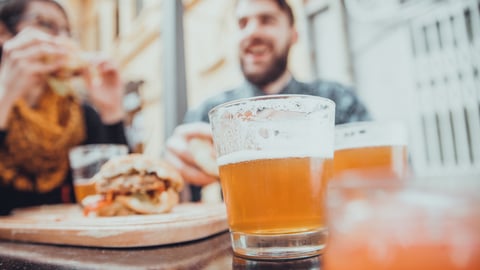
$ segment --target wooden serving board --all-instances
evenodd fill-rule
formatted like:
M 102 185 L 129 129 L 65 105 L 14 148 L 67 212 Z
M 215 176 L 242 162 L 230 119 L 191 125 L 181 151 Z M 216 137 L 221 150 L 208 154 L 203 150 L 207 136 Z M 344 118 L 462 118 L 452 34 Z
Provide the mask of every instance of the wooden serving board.
M 12 215 L 0 218 L 0 238 L 11 240 L 53 244 L 98 247 L 137 247 L 162 245 L 188 241 L 203 238 L 227 230 L 226 211 L 223 203 L 208 204 L 196 203 L 178 204 L 170 213 L 154 215 L 139 215 L 115 217 L 84 217 L 79 205 L 52 205 L 20 209 L 14 211 Z

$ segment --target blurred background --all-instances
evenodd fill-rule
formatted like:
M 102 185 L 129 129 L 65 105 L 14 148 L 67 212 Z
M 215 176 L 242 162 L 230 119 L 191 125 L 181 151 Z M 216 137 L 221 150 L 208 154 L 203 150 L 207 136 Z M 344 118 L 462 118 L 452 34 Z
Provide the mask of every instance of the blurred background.
M 409 150 L 414 171 L 417 175 L 428 176 L 480 172 L 480 0 L 291 0 L 300 37 L 290 56 L 290 69 L 298 79 L 308 81 L 317 78 L 336 81 L 352 86 L 367 106 L 375 119 L 402 121 L 409 129 Z M 183 118 L 186 109 L 197 105 L 207 97 L 235 86 L 243 80 L 238 66 L 234 39 L 236 24 L 233 12 L 234 0 L 62 0 L 71 17 L 75 36 L 86 50 L 104 51 L 117 59 L 127 83 L 125 105 L 129 113 L 129 140 L 136 151 L 159 155 L 166 138 Z

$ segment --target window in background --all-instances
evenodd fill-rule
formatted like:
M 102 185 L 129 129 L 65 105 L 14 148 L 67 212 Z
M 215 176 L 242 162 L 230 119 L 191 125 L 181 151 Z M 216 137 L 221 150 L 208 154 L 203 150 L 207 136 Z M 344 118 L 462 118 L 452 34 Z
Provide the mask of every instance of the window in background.
M 348 85 L 352 85 L 353 81 L 353 77 L 348 46 L 348 39 L 344 9 L 342 1 L 309 1 L 306 6 L 310 43 L 312 66 L 316 78 L 335 81 Z
M 416 70 L 416 94 L 418 98 L 418 116 L 420 120 L 422 134 L 417 138 L 424 146 L 419 157 L 424 170 L 438 173 L 451 171 L 456 172 L 476 171 L 480 169 L 480 84 L 478 78 L 480 43 L 480 1 L 476 0 L 443 3 L 433 12 L 429 13 L 414 21 L 411 25 L 411 29 L 414 52 L 413 56 Z
M 366 103 L 374 118 L 381 120 L 396 120 L 404 122 L 409 126 L 410 138 L 409 149 L 415 172 L 421 175 L 438 175 L 480 172 L 480 0 L 466 0 L 460 1 L 434 0 L 309 0 L 306 7 L 312 38 L 311 42 L 312 58 L 317 78 L 330 79 L 349 84 L 349 79 L 359 95 Z M 343 22 L 346 27 L 339 27 Z

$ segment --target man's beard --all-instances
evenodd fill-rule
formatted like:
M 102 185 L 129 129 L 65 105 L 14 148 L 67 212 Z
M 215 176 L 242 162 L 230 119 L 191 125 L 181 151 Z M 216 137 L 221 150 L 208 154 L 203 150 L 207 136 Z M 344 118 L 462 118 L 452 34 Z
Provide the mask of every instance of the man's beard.
M 247 80 L 254 85 L 260 88 L 264 87 L 270 83 L 275 81 L 286 71 L 289 51 L 288 45 L 280 54 L 274 56 L 271 62 L 269 62 L 266 68 L 263 72 L 255 73 L 250 73 L 246 70 L 244 61 L 241 57 L 240 61 L 241 67 L 242 72 Z

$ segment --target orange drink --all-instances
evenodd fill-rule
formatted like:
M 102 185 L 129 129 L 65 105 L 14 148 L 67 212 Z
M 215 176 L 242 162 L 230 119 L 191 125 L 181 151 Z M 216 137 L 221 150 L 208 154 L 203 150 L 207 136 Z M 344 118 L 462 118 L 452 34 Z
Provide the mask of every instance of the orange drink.
M 356 177 L 364 179 L 368 178 L 373 179 L 398 179 L 404 177 L 407 172 L 408 163 L 407 150 L 407 137 L 406 132 L 400 124 L 396 123 L 385 123 L 384 122 L 362 122 L 345 124 L 336 126 L 336 146 L 335 150 L 333 174 L 335 178 Z
M 327 99 L 312 96 L 292 95 L 274 95 L 233 101 L 214 108 L 209 114 L 211 122 L 224 200 L 226 205 L 233 250 L 236 255 L 247 258 L 260 259 L 281 259 L 302 258 L 320 254 L 325 246 L 326 238 L 326 221 L 325 216 L 326 186 L 332 171 L 334 128 L 334 103 Z
M 74 183 L 74 189 L 75 197 L 78 202 L 80 202 L 86 197 L 90 195 L 94 195 L 96 193 L 95 184 L 94 182 L 89 180 L 90 179 L 76 179 Z
M 471 270 L 480 269 L 480 183 L 477 176 L 470 179 L 454 178 L 445 180 L 439 178 L 413 181 L 395 182 L 383 181 L 383 185 L 369 179 L 354 182 L 334 181 L 330 183 L 328 219 L 329 223 L 329 239 L 324 258 L 324 269 L 331 270 L 363 269 L 374 270 L 400 270 L 407 269 L 416 270 L 431 269 L 454 270 Z M 353 190 L 364 195 L 353 197 L 349 196 Z

